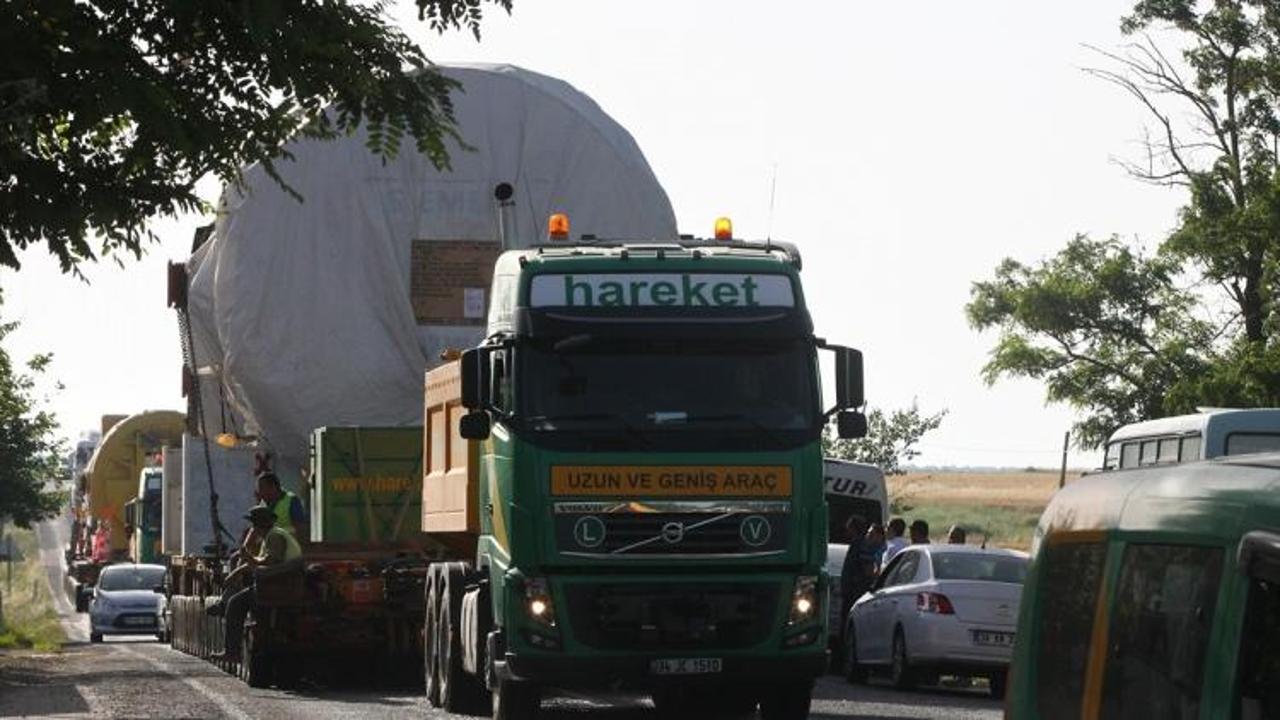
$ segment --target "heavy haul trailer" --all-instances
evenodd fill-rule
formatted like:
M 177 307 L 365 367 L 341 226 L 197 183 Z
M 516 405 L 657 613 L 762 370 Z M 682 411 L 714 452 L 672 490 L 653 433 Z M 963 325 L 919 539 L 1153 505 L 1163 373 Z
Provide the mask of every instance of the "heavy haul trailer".
M 104 416 L 103 434 L 77 483 L 83 498 L 83 508 L 70 541 L 68 571 L 76 586 L 76 608 L 87 612 L 90 594 L 102 567 L 109 563 L 131 560 L 136 562 L 153 557 L 151 545 L 141 545 L 126 510 L 138 496 L 140 479 L 148 468 L 156 465 L 162 450 L 180 440 L 184 424 L 184 415 L 175 411 L 146 411 L 128 416 Z M 104 556 L 94 559 L 94 527 L 109 532 L 109 542 Z
M 310 471 L 311 541 L 305 545 L 299 571 L 255 580 L 255 608 L 243 630 L 241 663 L 221 663 L 253 686 L 292 685 L 305 673 L 355 667 L 379 668 L 381 676 L 421 666 L 421 627 L 426 567 L 420 521 L 422 428 L 326 427 L 312 434 Z M 191 555 L 176 559 L 171 566 L 173 639 L 175 648 L 207 658 L 225 646 L 225 623 L 222 617 L 210 617 L 205 610 L 220 597 L 225 569 L 216 557 Z
M 634 687 L 650 691 L 659 710 L 689 713 L 760 709 L 764 718 L 806 718 L 814 679 L 826 670 L 826 516 L 820 437 L 830 415 L 837 413 L 842 438 L 864 435 L 861 353 L 815 338 L 801 288 L 798 253 L 788 245 L 684 240 L 677 244 L 614 244 L 598 242 L 504 253 L 496 263 L 486 341 L 426 376 L 423 530 L 451 549 L 450 559 L 428 567 L 425 629 L 426 689 L 430 703 L 460 712 L 490 702 L 495 718 L 525 718 L 536 713 L 542 688 Z M 836 408 L 822 409 L 818 351 L 835 352 Z

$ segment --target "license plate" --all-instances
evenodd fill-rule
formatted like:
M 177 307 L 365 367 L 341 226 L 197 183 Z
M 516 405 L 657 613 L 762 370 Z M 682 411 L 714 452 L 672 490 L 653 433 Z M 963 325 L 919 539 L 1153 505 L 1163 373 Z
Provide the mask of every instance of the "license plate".
M 979 630 L 973 630 L 972 635 L 974 644 L 981 645 L 1004 647 L 1012 646 L 1014 642 L 1014 634 L 1010 633 Z
M 132 616 L 123 618 L 124 625 L 155 625 L 155 619 L 147 616 Z
M 680 675 L 718 673 L 722 671 L 722 658 L 682 658 L 680 659 L 658 659 L 651 661 L 651 673 L 659 675 Z

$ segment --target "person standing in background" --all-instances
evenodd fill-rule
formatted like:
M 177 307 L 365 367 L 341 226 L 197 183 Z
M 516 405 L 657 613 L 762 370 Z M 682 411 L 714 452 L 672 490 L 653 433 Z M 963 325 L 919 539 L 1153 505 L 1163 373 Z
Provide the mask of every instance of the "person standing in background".
M 882 559 L 882 567 L 887 565 L 897 553 L 908 545 L 908 542 L 904 536 L 906 531 L 906 524 L 904 519 L 900 517 L 893 517 L 889 523 L 885 545 L 885 550 Z

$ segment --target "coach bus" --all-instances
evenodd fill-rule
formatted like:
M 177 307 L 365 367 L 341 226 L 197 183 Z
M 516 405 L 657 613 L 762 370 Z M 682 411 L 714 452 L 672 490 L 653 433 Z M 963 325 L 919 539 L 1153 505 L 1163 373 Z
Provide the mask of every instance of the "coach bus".
M 1157 419 L 1123 426 L 1112 434 L 1107 443 L 1103 469 L 1110 470 L 1202 460 L 1221 456 L 1280 451 L 1280 409 L 1264 408 L 1260 409 L 1205 409 L 1198 413 Z
M 1057 492 L 1039 522 L 1033 540 L 1031 569 L 1024 587 L 1009 683 L 1007 718 L 1148 718 L 1257 720 L 1280 717 L 1280 454 L 1257 454 L 1089 475 Z

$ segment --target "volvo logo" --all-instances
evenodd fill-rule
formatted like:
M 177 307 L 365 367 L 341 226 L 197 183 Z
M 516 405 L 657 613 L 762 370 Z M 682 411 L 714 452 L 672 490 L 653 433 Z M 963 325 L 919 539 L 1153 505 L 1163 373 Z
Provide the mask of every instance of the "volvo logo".
M 668 522 L 663 525 L 661 531 L 661 536 L 664 541 L 670 544 L 675 544 L 682 541 L 685 533 L 685 529 L 682 523 L 676 522 Z
M 597 517 L 588 515 L 580 518 L 576 522 L 573 529 L 573 535 L 577 544 L 585 548 L 595 548 L 603 543 L 605 536 L 605 524 Z
M 740 536 L 743 542 L 749 546 L 756 547 L 765 545 L 771 537 L 772 529 L 768 519 L 761 515 L 750 515 L 742 520 L 740 527 Z

